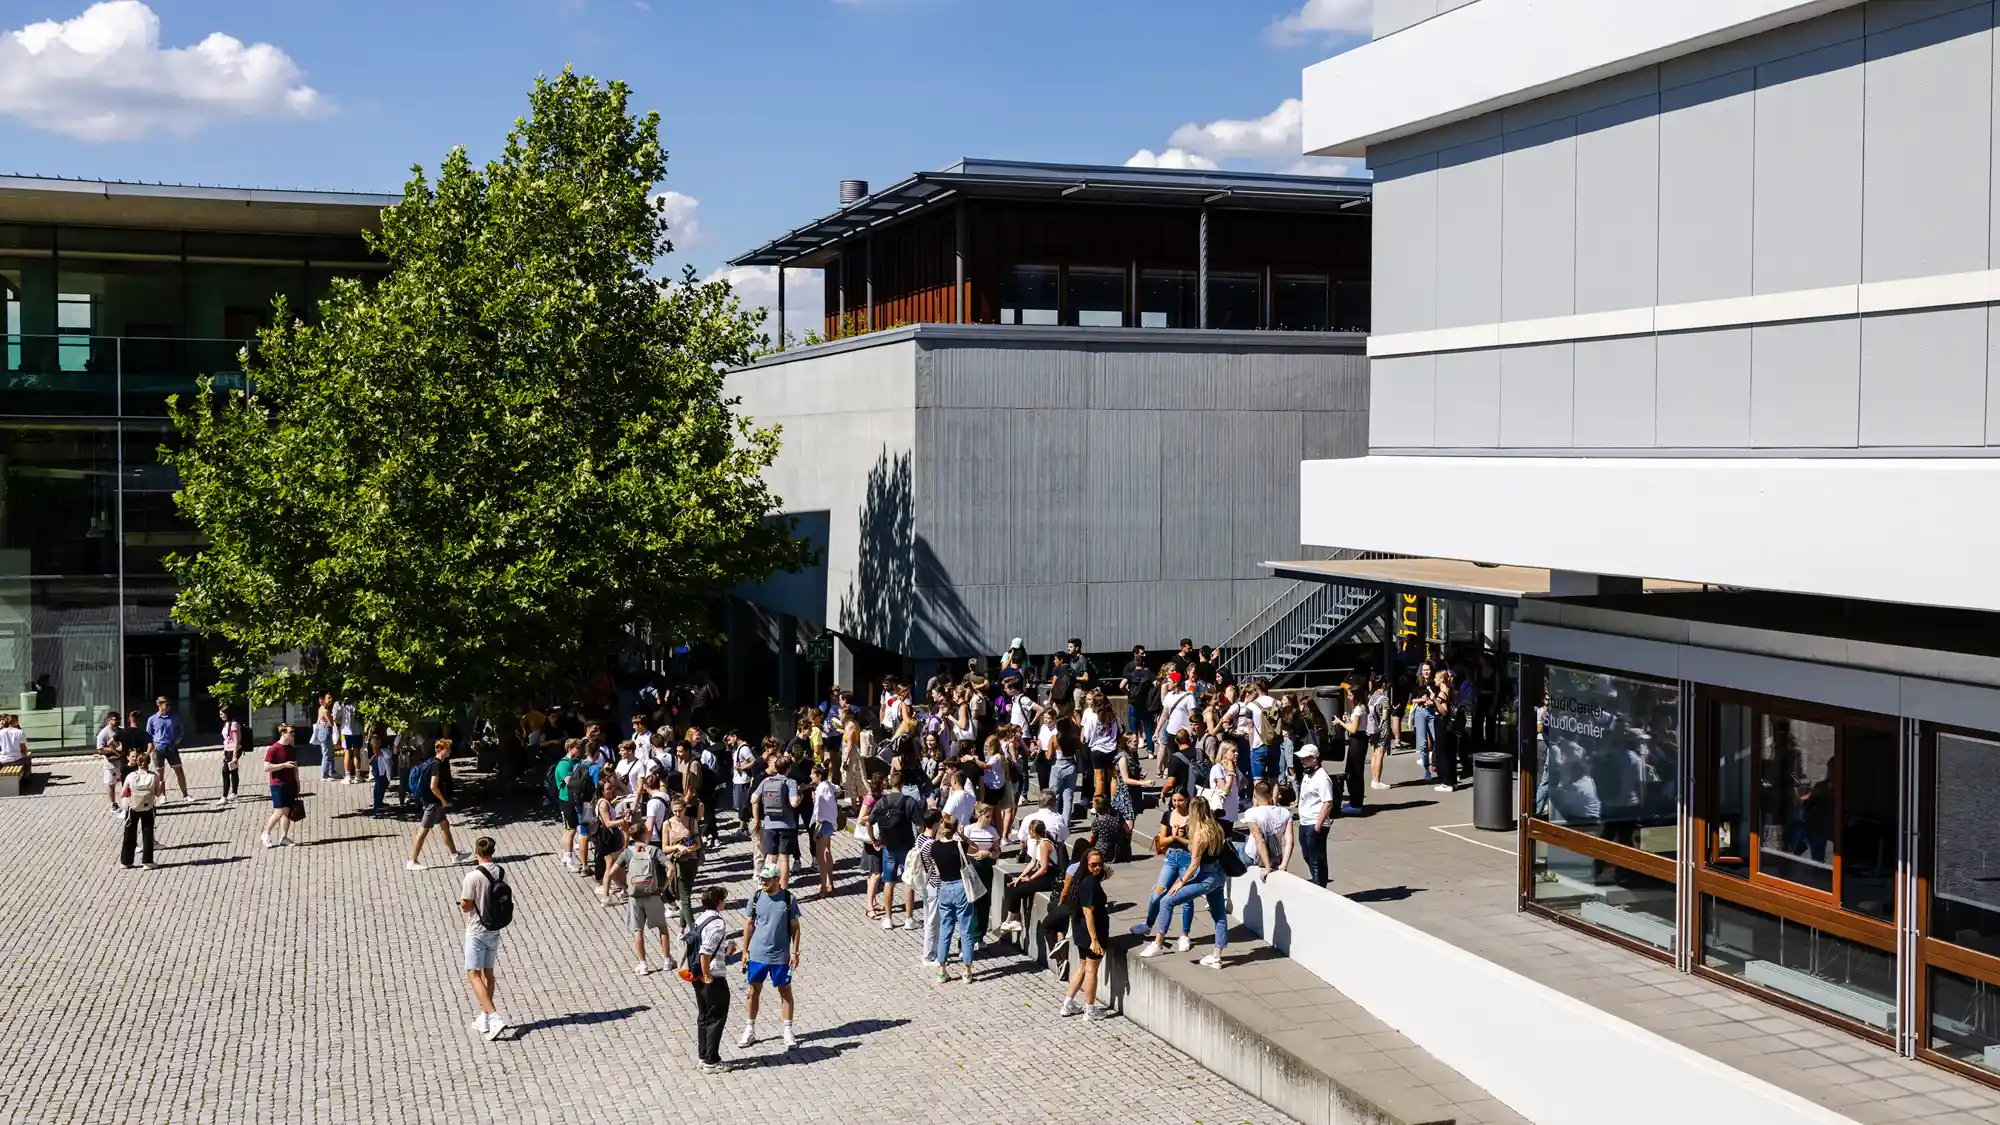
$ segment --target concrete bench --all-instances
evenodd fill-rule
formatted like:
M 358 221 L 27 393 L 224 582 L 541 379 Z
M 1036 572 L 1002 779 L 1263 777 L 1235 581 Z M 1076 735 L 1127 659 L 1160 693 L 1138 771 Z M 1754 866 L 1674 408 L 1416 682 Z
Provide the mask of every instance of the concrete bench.
M 0 765 L 0 797 L 19 796 L 26 794 L 31 775 L 30 763 L 24 762 L 5 765 Z

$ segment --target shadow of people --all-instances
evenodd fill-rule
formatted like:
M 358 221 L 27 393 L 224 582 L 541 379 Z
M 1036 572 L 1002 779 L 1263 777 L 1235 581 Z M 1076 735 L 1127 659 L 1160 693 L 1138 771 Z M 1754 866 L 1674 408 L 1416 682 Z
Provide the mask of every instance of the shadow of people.
M 534 1032 L 561 1027 L 588 1026 L 627 1019 L 652 1009 L 650 1005 L 641 1004 L 615 1009 L 593 1012 L 569 1013 L 562 1016 L 545 1018 L 513 1026 L 511 1039 L 521 1039 Z

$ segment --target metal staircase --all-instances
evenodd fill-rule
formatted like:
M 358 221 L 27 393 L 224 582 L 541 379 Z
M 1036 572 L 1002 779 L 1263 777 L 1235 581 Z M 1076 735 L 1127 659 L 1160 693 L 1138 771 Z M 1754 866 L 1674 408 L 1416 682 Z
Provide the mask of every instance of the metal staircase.
M 1282 687 L 1329 647 L 1367 631 L 1379 636 L 1386 595 L 1376 589 L 1300 580 L 1251 619 L 1221 646 L 1226 652 L 1220 666 L 1239 680 L 1264 679 Z M 1330 558 L 1375 557 L 1372 553 L 1342 551 Z

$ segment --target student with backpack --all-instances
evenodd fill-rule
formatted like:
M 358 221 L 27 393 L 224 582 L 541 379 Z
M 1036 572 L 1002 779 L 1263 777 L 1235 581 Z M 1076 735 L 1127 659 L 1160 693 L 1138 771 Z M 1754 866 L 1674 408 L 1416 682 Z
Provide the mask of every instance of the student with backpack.
M 684 936 L 685 978 L 692 984 L 698 1011 L 696 1042 L 699 1068 L 705 1075 L 723 1072 L 720 1049 L 730 1005 L 724 957 L 727 925 L 720 912 L 727 896 L 726 887 L 711 884 L 702 894 L 702 910 Z
M 153 855 L 155 848 L 155 811 L 158 799 L 159 777 L 150 769 L 145 754 L 134 754 L 127 760 L 130 767 L 122 782 L 122 802 L 124 812 L 121 864 L 127 871 L 134 867 L 134 854 L 139 838 L 143 837 L 143 850 L 139 866 L 147 871 L 153 869 Z
M 790 865 L 800 858 L 797 842 L 798 826 L 798 810 L 803 801 L 799 786 L 789 774 L 793 764 L 790 755 L 781 753 L 768 764 L 767 774 L 759 783 L 752 799 L 762 830 L 762 853 L 766 860 L 778 864 L 781 885 L 789 886 Z
M 453 744 L 451 739 L 441 737 L 435 744 L 433 757 L 413 768 L 407 780 L 409 787 L 417 793 L 421 809 L 420 828 L 405 866 L 408 871 L 420 871 L 426 869 L 419 859 L 432 828 L 441 828 L 444 843 L 455 862 L 463 862 L 472 856 L 457 849 L 447 815 L 451 788 L 450 760 Z
M 746 1048 L 757 1042 L 756 1025 L 763 986 L 767 980 L 779 993 L 783 1023 L 783 1047 L 788 1052 L 798 1047 L 793 1029 L 794 1005 L 792 974 L 800 962 L 801 912 L 796 898 L 783 885 L 781 867 L 768 861 L 758 874 L 761 885 L 748 902 L 744 944 L 747 975 L 746 1020 L 738 1047 Z
M 474 843 L 475 864 L 462 881 L 458 904 L 466 924 L 463 943 L 465 975 L 480 1012 L 471 1025 L 489 1041 L 497 1040 L 510 1025 L 495 1008 L 495 969 L 502 933 L 512 920 L 514 911 L 513 893 L 502 868 L 493 861 L 497 845 L 491 836 L 480 836 Z M 448 751 L 448 739 L 438 743 Z
M 622 850 L 613 862 L 624 875 L 627 889 L 627 923 L 634 937 L 636 959 L 635 974 L 643 976 L 655 971 L 646 961 L 645 936 L 648 927 L 658 934 L 661 968 L 672 971 L 677 963 L 668 948 L 667 917 L 664 895 L 667 878 L 666 863 L 659 847 L 650 842 L 643 822 L 635 818 L 628 826 L 628 838 L 633 842 Z
M 919 929 L 921 924 L 915 921 L 915 892 L 913 886 L 903 882 L 905 861 L 916 843 L 918 823 L 923 811 L 923 803 L 901 791 L 903 778 L 899 768 L 891 768 L 887 787 L 877 795 L 868 819 L 871 840 L 880 850 L 880 876 L 883 884 L 884 910 L 881 928 L 892 931 L 897 925 L 894 918 L 896 888 L 901 884 L 905 910 L 904 929 Z

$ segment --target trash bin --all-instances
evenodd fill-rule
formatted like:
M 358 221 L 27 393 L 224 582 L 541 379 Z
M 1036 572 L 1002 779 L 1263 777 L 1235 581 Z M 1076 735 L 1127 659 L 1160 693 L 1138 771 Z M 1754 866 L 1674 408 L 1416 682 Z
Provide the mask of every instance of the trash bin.
M 1483 752 L 1474 755 L 1474 823 L 1477 828 L 1490 831 L 1513 831 L 1516 826 L 1513 779 L 1513 756 L 1504 752 Z

